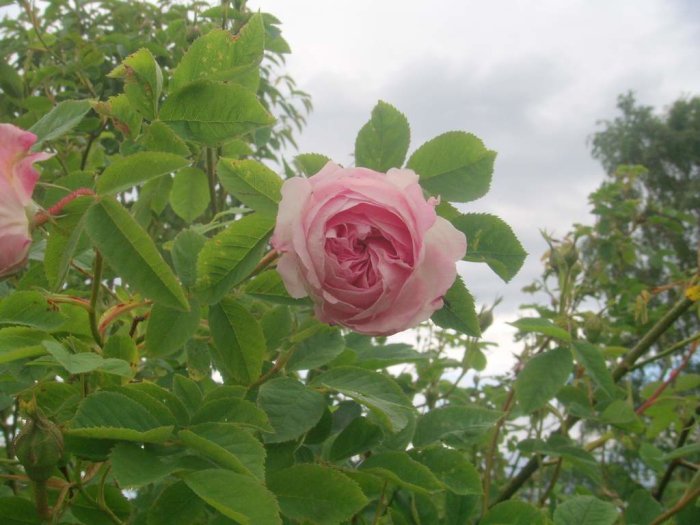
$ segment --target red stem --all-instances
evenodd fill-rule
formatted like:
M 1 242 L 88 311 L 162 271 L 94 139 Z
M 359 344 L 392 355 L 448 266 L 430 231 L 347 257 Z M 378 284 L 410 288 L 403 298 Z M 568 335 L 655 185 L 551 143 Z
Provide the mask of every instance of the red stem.
M 94 191 L 88 188 L 78 188 L 61 199 L 55 204 L 46 210 L 36 214 L 34 221 L 36 226 L 40 226 L 49 221 L 50 218 L 60 214 L 65 206 L 80 196 L 93 196 L 95 195 Z
M 672 371 L 667 380 L 662 383 L 645 402 L 636 409 L 636 414 L 640 415 L 643 413 L 657 401 L 660 396 L 671 383 L 673 383 L 683 369 L 687 366 L 698 347 L 699 341 L 694 341 L 691 345 L 690 349 L 683 359 L 681 363 Z

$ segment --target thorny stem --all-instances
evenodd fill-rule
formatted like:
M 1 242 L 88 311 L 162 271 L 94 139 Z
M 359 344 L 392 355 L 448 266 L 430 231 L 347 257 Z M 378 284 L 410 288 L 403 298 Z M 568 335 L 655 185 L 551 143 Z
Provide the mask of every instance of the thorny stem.
M 48 222 L 51 218 L 60 214 L 65 206 L 80 196 L 94 196 L 95 194 L 91 189 L 85 188 L 78 188 L 61 199 L 47 210 L 37 213 L 34 218 L 34 222 L 35 226 L 40 226 Z
M 249 386 L 249 389 L 253 389 L 262 384 L 272 377 L 278 372 L 283 369 L 286 364 L 297 349 L 297 345 L 294 345 L 285 352 L 281 353 L 278 357 L 275 363 L 271 369 L 261 376 L 254 382 Z
M 264 270 L 279 258 L 281 254 L 273 249 L 266 254 L 259 262 L 249 275 L 249 279 L 260 273 Z
M 700 333 L 697 333 L 673 345 L 667 349 L 647 359 L 641 361 L 635 364 L 632 368 L 632 370 L 640 369 L 651 363 L 670 355 L 679 349 L 684 348 L 688 344 L 700 340 Z
M 673 473 L 680 463 L 676 460 L 673 460 L 668 466 L 657 487 L 652 494 L 656 500 L 660 501 L 667 486 L 671 479 Z M 690 434 L 690 432 L 696 421 L 697 415 L 692 415 L 685 423 L 676 443 L 676 448 L 682 447 L 685 443 Z M 700 407 L 697 411 L 700 412 Z
M 554 471 L 551 478 L 549 483 L 545 491 L 542 495 L 539 500 L 539 505 L 540 507 L 544 505 L 555 486 L 560 474 L 563 460 L 563 458 L 559 457 L 555 465 Z
M 385 496 L 387 485 L 387 481 L 385 481 L 382 487 L 380 496 L 372 523 L 372 525 L 377 525 L 381 517 L 384 513 L 385 505 Z
M 43 521 L 51 519 L 51 510 L 48 503 L 47 481 L 33 481 L 34 491 L 34 496 L 37 513 Z
M 658 516 L 650 525 L 660 525 L 673 516 L 682 510 L 696 499 L 700 494 L 700 486 L 695 486 L 691 485 L 678 502 L 670 509 Z

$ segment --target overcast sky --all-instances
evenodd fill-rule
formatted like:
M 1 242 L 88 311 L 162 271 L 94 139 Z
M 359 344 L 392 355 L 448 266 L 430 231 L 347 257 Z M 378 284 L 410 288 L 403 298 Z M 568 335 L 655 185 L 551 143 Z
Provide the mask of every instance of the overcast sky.
M 531 299 L 519 290 L 541 272 L 540 257 L 546 248 L 538 230 L 564 234 L 574 222 L 589 222 L 587 195 L 599 185 L 605 174 L 590 156 L 587 140 L 599 120 L 614 117 L 617 94 L 633 89 L 641 103 L 662 109 L 682 95 L 697 94 L 700 87 L 700 2 L 675 0 L 503 0 L 499 1 L 437 0 L 251 0 L 248 5 L 274 14 L 283 21 L 283 34 L 294 50 L 286 66 L 302 88 L 312 95 L 315 108 L 299 141 L 301 152 L 321 152 L 349 166 L 355 137 L 377 100 L 386 100 L 405 113 L 412 127 L 412 150 L 431 138 L 450 129 L 473 132 L 498 153 L 491 192 L 484 199 L 462 206 L 463 211 L 494 212 L 510 223 L 530 254 L 520 275 L 507 286 L 481 265 L 460 262 L 460 271 L 479 303 L 490 303 L 499 294 L 506 299 L 497 311 L 497 325 L 486 333 L 487 338 L 509 342 L 511 330 L 505 323 L 519 317 L 517 306 Z M 501 369 L 506 361 L 493 356 L 489 370 Z M 499 352 L 502 357 L 517 349 L 509 344 Z

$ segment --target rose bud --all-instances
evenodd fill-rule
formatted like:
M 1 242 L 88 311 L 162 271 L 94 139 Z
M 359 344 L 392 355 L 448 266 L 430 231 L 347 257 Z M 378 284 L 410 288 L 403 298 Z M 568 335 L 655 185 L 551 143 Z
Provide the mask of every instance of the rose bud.
M 446 220 L 435 214 L 436 199 L 425 199 L 416 174 L 412 170 L 392 169 L 386 174 L 363 168 L 344 168 L 329 162 L 320 172 L 309 178 L 294 177 L 285 181 L 275 229 L 271 242 L 273 247 L 282 254 L 277 267 L 289 294 L 296 298 L 308 296 L 314 301 L 316 317 L 323 322 L 341 325 L 367 335 L 388 335 L 410 328 L 427 319 L 443 305 L 443 297 L 457 276 L 456 262 L 464 257 L 467 245 L 465 236 Z
M 39 175 L 33 167 L 34 162 L 41 161 L 51 157 L 49 153 L 30 153 L 29 149 L 37 140 L 36 136 L 13 125 L 0 123 L 0 278 L 20 270 L 26 262 L 31 243 L 30 224 L 28 214 L 32 215 L 35 210 L 31 197 Z
M 58 426 L 39 413 L 31 416 L 16 438 L 14 445 L 16 457 L 24 468 L 29 478 L 34 481 L 44 481 L 50 478 L 53 471 L 61 460 L 64 452 L 64 442 L 62 433 Z

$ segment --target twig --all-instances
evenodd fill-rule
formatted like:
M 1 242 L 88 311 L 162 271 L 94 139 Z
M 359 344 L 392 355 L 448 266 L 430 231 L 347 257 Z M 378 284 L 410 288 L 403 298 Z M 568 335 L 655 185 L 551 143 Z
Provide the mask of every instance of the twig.
M 682 361 L 671 373 L 667 379 L 662 383 L 657 388 L 649 398 L 635 410 L 637 416 L 642 414 L 657 401 L 660 396 L 672 382 L 673 383 L 680 373 L 688 364 L 691 358 L 697 349 L 699 342 L 695 341 Z
M 511 387 L 510 391 L 502 408 L 503 414 L 496 424 L 490 443 L 489 449 L 485 459 L 486 462 L 485 467 L 483 485 L 483 493 L 482 516 L 486 513 L 489 507 L 491 481 L 491 477 L 500 431 L 504 424 L 514 404 L 515 394 L 515 390 Z
M 102 347 L 102 337 L 97 325 L 97 318 L 96 311 L 101 285 L 101 280 L 103 264 L 101 253 L 97 250 L 95 250 L 95 257 L 93 267 L 93 278 L 90 302 L 89 320 L 91 332 L 98 346 Z

